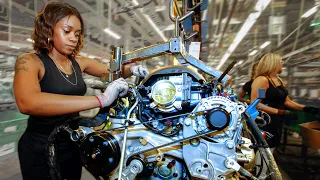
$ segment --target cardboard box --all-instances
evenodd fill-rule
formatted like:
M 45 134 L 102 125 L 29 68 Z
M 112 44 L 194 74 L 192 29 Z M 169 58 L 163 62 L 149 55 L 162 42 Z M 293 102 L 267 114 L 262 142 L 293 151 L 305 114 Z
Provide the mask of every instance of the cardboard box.
M 320 149 L 320 122 L 318 121 L 312 121 L 314 122 L 302 123 L 304 124 L 299 124 L 300 128 L 300 133 L 302 137 L 304 142 L 307 146 L 315 148 Z

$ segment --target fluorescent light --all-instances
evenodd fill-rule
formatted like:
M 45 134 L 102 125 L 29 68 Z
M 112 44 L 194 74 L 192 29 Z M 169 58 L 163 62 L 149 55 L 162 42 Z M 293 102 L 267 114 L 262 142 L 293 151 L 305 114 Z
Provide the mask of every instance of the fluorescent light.
M 155 8 L 155 12 L 159 12 L 164 11 L 168 8 L 167 7 L 163 5 L 164 6 L 156 6 Z
M 9 47 L 13 49 L 20 49 L 20 47 L 11 45 Z
M 31 38 L 27 38 L 26 41 L 34 43 L 32 42 L 34 42 Z
M 146 18 L 149 23 L 158 34 L 163 40 L 164 41 L 168 41 L 168 40 L 164 35 L 163 33 L 159 28 L 153 21 L 150 17 L 151 16 L 146 15 L 141 8 L 138 9 L 142 15 Z M 136 6 L 140 4 L 136 1 L 138 0 L 134 0 L 130 1 L 132 2 L 134 6 Z
M 121 36 L 114 32 L 110 29 L 109 28 L 105 28 L 107 29 L 104 29 L 104 32 L 116 39 L 120 39 L 121 37 Z
M 251 56 L 255 55 L 258 51 L 259 50 L 254 50 L 248 55 Z
M 305 18 L 306 18 L 315 13 L 316 11 L 317 13 L 318 7 L 319 6 L 316 6 L 312 8 L 305 13 L 300 17 Z
M 259 17 L 264 9 L 266 8 L 271 1 L 272 0 L 259 0 L 256 5 L 256 9 L 258 9 L 258 11 L 257 12 L 253 12 L 250 14 L 249 15 L 245 22 L 242 26 L 240 30 L 237 34 L 233 42 L 229 47 L 227 51 L 222 58 L 216 69 L 219 70 L 226 61 L 237 47 L 247 33 L 248 32 Z
M 80 52 L 79 55 L 84 57 L 88 57 L 88 54 L 83 52 Z
M 160 36 L 163 40 L 164 41 L 168 41 L 168 40 L 164 35 L 160 29 L 156 25 L 152 20 L 153 19 L 149 18 L 151 17 L 145 14 L 143 14 L 148 21 L 149 23 Z
M 110 63 L 110 60 L 108 59 L 102 59 L 102 62 L 105 63 Z
M 162 61 L 158 61 L 158 64 L 162 66 L 163 64 L 164 66 L 164 62 Z
M 258 48 L 263 49 L 268 46 L 271 42 L 270 41 L 266 41 L 266 42 L 262 44 L 262 45 Z
M 138 0 L 132 0 L 132 2 L 136 7 L 139 3 L 136 1 Z
M 96 56 L 92 55 L 88 55 L 88 58 L 94 59 Z
M 168 25 L 165 29 L 164 27 L 163 31 L 170 31 L 174 30 L 175 26 L 174 24 L 172 24 Z

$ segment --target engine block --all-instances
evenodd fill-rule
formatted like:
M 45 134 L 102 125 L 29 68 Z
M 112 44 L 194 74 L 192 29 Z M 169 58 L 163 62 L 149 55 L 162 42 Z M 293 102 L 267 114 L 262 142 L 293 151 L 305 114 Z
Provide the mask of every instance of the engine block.
M 173 67 L 156 71 L 140 84 L 132 95 L 130 109 L 131 115 L 128 120 L 121 115 L 123 105 L 117 104 L 118 110 L 104 114 L 111 130 L 96 132 L 91 128 L 81 127 L 73 132 L 72 139 L 79 142 L 85 166 L 95 177 L 105 177 L 116 180 L 119 175 L 120 150 L 125 148 L 125 156 L 122 174 L 122 179 L 188 179 L 192 178 L 207 179 L 232 179 L 237 172 L 228 165 L 231 159 L 236 162 L 248 164 L 252 162 L 254 157 L 253 149 L 248 148 L 251 144 L 250 140 L 241 136 L 243 126 L 241 114 L 245 111 L 246 106 L 233 100 L 230 95 L 222 91 L 214 91 L 199 75 L 184 67 Z M 129 122 L 127 135 L 122 126 Z M 121 145 L 126 137 L 126 146 Z

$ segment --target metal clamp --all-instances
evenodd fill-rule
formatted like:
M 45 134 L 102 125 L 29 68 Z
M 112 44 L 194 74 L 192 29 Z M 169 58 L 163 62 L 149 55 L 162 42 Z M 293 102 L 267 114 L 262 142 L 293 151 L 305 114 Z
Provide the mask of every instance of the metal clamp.
M 169 15 L 170 19 L 174 22 L 178 21 L 179 23 L 183 21 L 194 14 L 195 12 L 193 10 L 198 6 L 202 4 L 200 3 L 195 6 L 196 7 L 190 8 L 191 11 L 190 11 L 186 14 L 181 17 L 176 17 L 176 18 L 174 17 L 172 9 L 173 9 L 173 0 L 170 0 L 169 7 Z

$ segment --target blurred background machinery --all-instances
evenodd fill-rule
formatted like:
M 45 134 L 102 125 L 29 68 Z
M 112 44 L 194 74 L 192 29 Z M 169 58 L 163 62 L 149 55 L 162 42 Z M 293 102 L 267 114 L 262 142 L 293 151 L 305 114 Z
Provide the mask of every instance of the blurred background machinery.
M 264 54 L 268 52 L 276 52 L 282 54 L 284 64 L 281 76 L 287 84 L 291 98 L 302 104 L 320 107 L 320 50 L 320 21 L 319 0 L 174 0 L 174 14 L 178 16 L 201 3 L 195 10 L 195 15 L 183 23 L 186 35 L 190 35 L 197 30 L 198 34 L 192 37 L 187 47 L 188 52 L 214 68 L 223 71 L 233 60 L 237 60 L 236 67 L 231 70 L 230 74 L 233 79 L 232 86 L 238 93 L 244 83 L 250 79 L 252 65 Z M 80 55 L 88 57 L 103 63 L 109 63 L 113 46 L 123 46 L 123 53 L 168 40 L 174 36 L 174 25 L 168 16 L 169 0 L 63 0 L 79 10 L 84 20 L 85 26 L 85 45 Z M 0 0 L 0 159 L 16 150 L 17 141 L 26 126 L 26 116 L 19 113 L 14 102 L 12 87 L 15 60 L 18 55 L 32 50 L 32 41 L 30 37 L 34 22 L 34 17 L 49 0 Z M 151 71 L 157 68 L 176 63 L 170 56 L 160 56 L 140 63 L 147 66 Z M 314 121 L 314 117 L 299 112 L 299 120 L 286 126 L 286 133 L 300 132 L 299 124 Z M 84 74 L 88 89 L 87 95 L 98 93 L 90 86 L 102 84 L 101 80 Z M 284 141 L 285 145 L 296 144 L 301 145 L 302 140 L 298 139 Z M 283 150 L 293 148 L 297 146 L 285 146 Z

